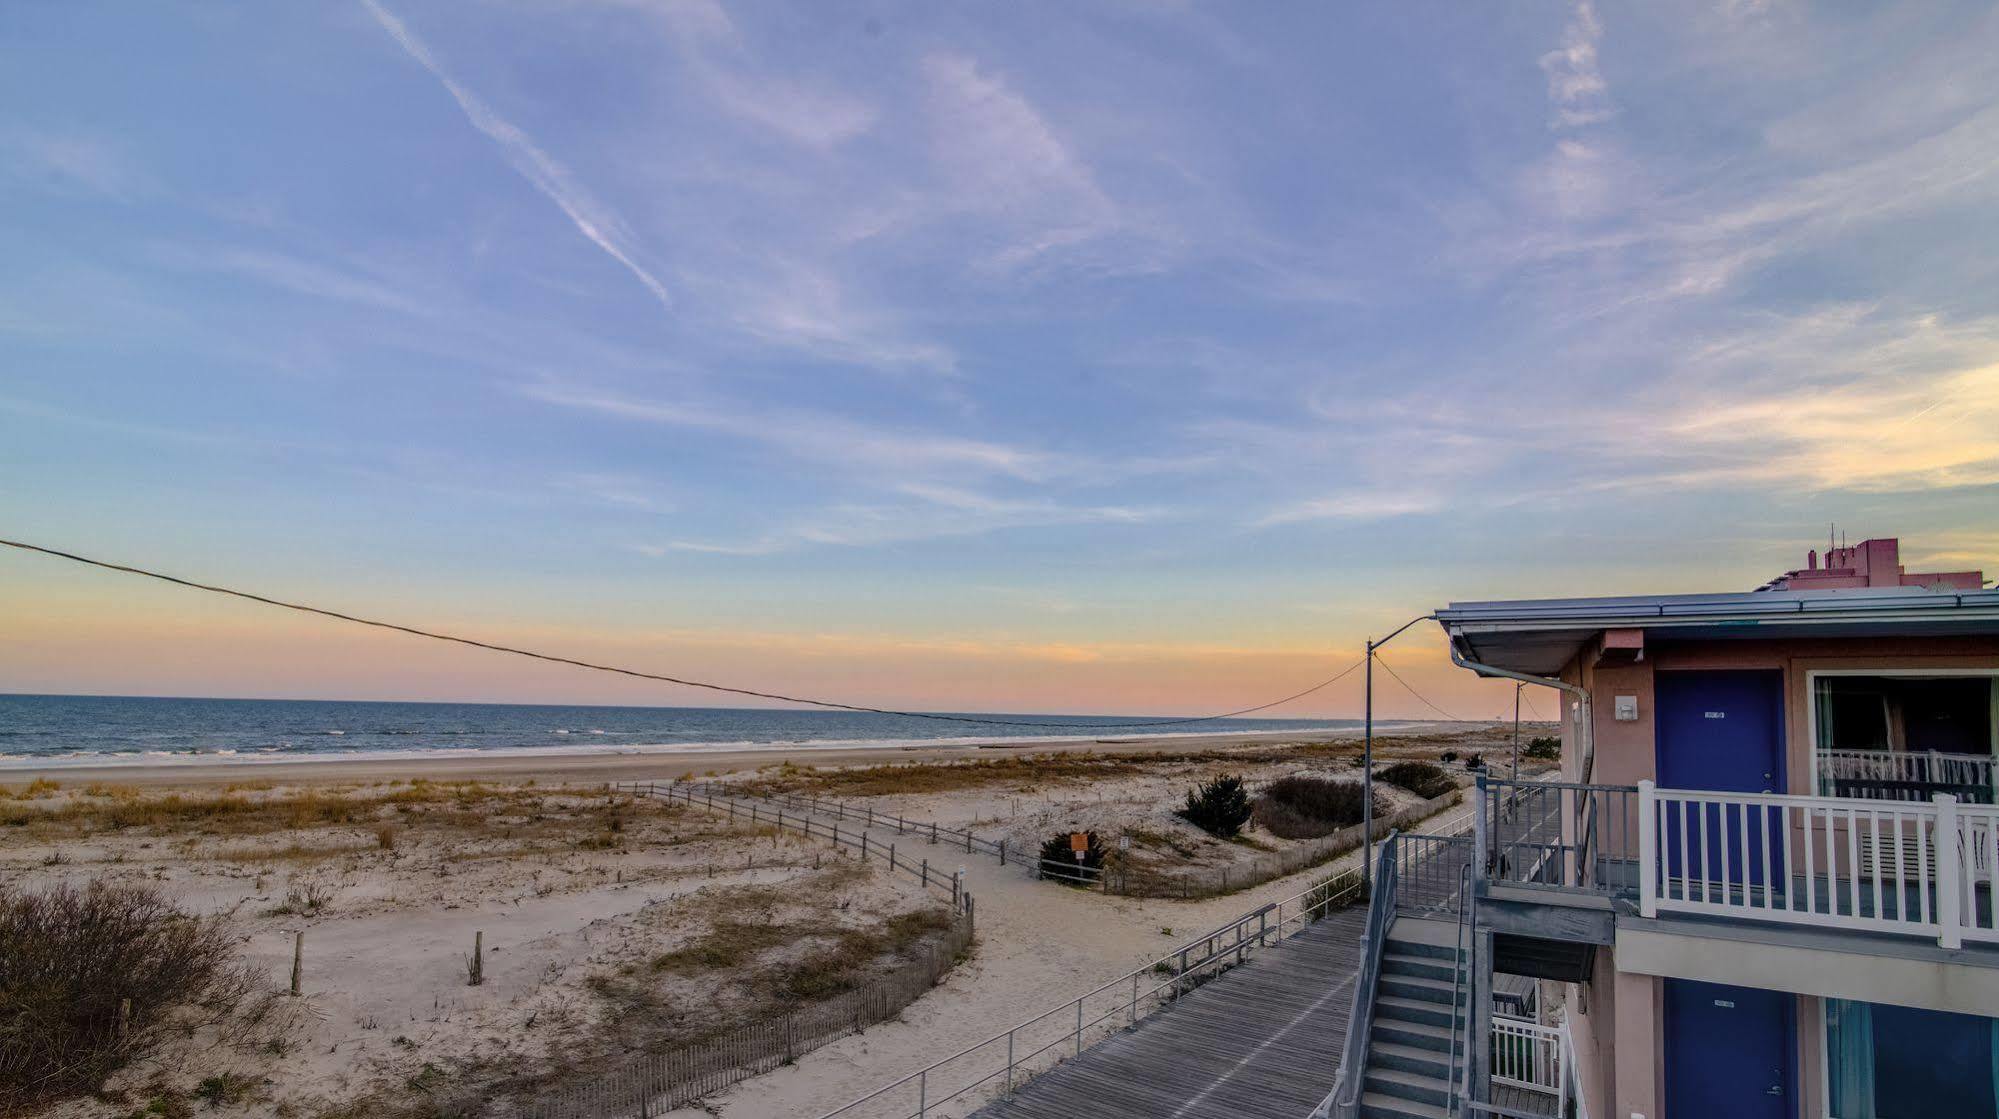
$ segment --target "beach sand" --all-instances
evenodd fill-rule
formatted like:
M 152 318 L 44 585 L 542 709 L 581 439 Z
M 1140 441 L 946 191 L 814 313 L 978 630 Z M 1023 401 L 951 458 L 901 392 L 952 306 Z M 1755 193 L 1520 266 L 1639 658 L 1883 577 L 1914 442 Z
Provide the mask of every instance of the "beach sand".
M 246 962 L 281 985 L 295 929 L 307 930 L 309 1019 L 295 1025 L 302 1043 L 288 1059 L 184 1051 L 154 1065 L 159 1077 L 126 1078 L 123 1110 L 88 1101 L 50 1113 L 66 1119 L 104 1119 L 128 1113 L 161 1083 L 189 1093 L 202 1077 L 233 1069 L 259 1079 L 262 1103 L 217 1109 L 220 1118 L 268 1113 L 273 1099 L 297 1099 L 306 1119 L 352 1119 L 311 1103 L 392 1090 L 429 1066 L 481 1058 L 543 1069 L 570 1030 L 587 1030 L 607 1008 L 588 980 L 672 944 L 692 927 L 682 908 L 723 889 L 803 884 L 828 845 L 788 834 L 774 839 L 690 807 L 655 822 L 635 816 L 614 848 L 598 848 L 607 798 L 578 786 L 716 772 L 854 802 L 1027 843 L 1076 828 L 1166 836 L 1192 868 L 1257 857 L 1280 842 L 1257 832 L 1251 845 L 1206 840 L 1172 815 L 1188 785 L 1219 772 L 1240 772 L 1255 786 L 1291 771 L 1351 776 L 1357 734 L 1217 735 L 977 747 L 768 749 L 690 754 L 494 756 L 260 764 L 200 762 L 48 771 L 61 788 L 29 791 L 35 773 L 9 772 L 5 781 L 24 808 L 71 798 L 213 797 L 228 784 L 248 787 L 229 796 L 280 797 L 312 785 L 341 797 L 402 796 L 412 779 L 483 784 L 425 786 L 436 822 L 410 817 L 394 850 L 377 849 L 373 819 L 245 834 L 203 819 L 89 829 L 0 828 L 0 870 L 15 886 L 125 879 L 158 883 L 198 912 L 226 914 Z M 685 1115 L 807 1119 L 1149 961 L 1195 934 L 1260 905 L 1296 894 L 1358 854 L 1226 896 L 1197 900 L 1109 897 L 1034 880 L 1023 868 L 902 836 L 903 856 L 951 871 L 962 865 L 979 904 L 979 940 L 973 956 L 900 1016 L 714 1096 Z M 1510 727 L 1427 724 L 1381 732 L 1376 756 L 1385 761 L 1474 750 L 1497 762 L 1510 742 Z M 917 907 L 929 900 L 903 876 L 875 875 L 839 894 L 830 920 Z M 870 796 L 828 778 L 824 767 L 993 760 L 1019 758 L 1024 766 L 879 771 L 870 779 L 907 790 Z M 333 905 L 309 917 L 279 914 L 294 880 L 319 880 L 339 893 Z M 471 932 L 483 930 L 494 967 L 486 987 L 465 986 L 463 952 Z M 1096 757 L 1039 767 L 1033 755 Z M 933 1113 L 964 1115 L 969 1099 Z

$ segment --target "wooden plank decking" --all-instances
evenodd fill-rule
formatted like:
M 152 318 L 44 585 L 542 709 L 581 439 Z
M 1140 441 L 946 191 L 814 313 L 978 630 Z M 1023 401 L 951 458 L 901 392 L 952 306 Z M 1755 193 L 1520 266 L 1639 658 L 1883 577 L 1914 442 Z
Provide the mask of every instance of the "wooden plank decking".
M 975 1114 L 983 1119 L 1295 1119 L 1308 1115 L 1333 1087 L 1345 1038 L 1368 911 L 1359 907 L 1336 912 L 1278 947 L 1259 954 L 1128 1031 L 1112 1037 L 1020 1087 L 1012 1098 L 992 1102 Z

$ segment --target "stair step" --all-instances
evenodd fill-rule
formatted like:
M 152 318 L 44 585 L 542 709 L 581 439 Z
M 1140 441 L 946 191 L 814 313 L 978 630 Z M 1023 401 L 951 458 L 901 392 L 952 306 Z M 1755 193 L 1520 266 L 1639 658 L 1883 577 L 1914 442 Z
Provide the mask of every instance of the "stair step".
M 1381 1069 L 1403 1072 L 1445 1081 L 1452 1075 L 1448 1052 L 1391 1042 L 1375 1037 L 1368 1048 L 1365 1067 L 1370 1070 Z
M 1449 1024 L 1435 1024 L 1413 1021 L 1385 1019 L 1378 1014 L 1374 1021 L 1370 1040 L 1391 1044 L 1424 1049 L 1439 1054 L 1448 1053 L 1452 1045 L 1452 1031 Z M 1464 1041 L 1461 1036 L 1457 1040 L 1461 1047 Z
M 1453 980 L 1458 971 L 1449 959 L 1424 955 L 1385 954 L 1381 962 L 1381 970 L 1384 975 L 1411 975 L 1448 981 Z
M 1364 1080 L 1364 1090 L 1436 1106 L 1448 1105 L 1451 1093 L 1448 1080 L 1399 1070 L 1368 1067 Z
M 1469 997 L 1469 992 L 1458 987 L 1453 979 L 1442 979 L 1402 974 L 1393 975 L 1383 974 L 1378 979 L 1377 988 L 1378 994 L 1432 1002 L 1449 1007 L 1454 1001 L 1463 1001 Z
M 1392 936 L 1384 944 L 1384 951 L 1400 955 L 1423 956 L 1449 960 L 1455 956 L 1462 958 L 1463 955 L 1455 944 L 1433 944 L 1411 939 L 1398 939 Z
M 1414 1022 L 1451 1027 L 1454 1017 L 1452 1009 L 1448 1004 L 1425 1000 L 1410 999 L 1398 996 L 1382 995 L 1376 998 L 1376 1020 L 1403 1021 Z
M 1443 1107 L 1373 1092 L 1365 1092 L 1359 1102 L 1359 1113 L 1362 1119 L 1451 1119 L 1449 1112 Z

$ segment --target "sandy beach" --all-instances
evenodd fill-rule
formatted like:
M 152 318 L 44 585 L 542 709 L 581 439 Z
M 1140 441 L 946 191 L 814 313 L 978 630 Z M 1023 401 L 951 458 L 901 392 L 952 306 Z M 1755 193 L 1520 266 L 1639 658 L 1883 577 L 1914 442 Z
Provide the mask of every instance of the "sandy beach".
M 1113 896 L 1037 880 L 1031 869 L 887 830 L 877 837 L 949 875 L 960 868 L 979 903 L 978 938 L 967 958 L 896 1018 L 714 1094 L 688 1113 L 767 1119 L 810 1116 L 1148 961 L 1201 929 L 1305 889 L 1358 856 L 1334 854 L 1274 879 L 1245 872 L 1302 842 L 1255 824 L 1230 839 L 1206 834 L 1177 813 L 1190 787 L 1238 774 L 1253 792 L 1289 776 L 1356 783 L 1358 735 L 1320 733 L 1301 741 L 1247 734 L 1033 743 L 1031 748 L 797 749 L 634 755 L 494 756 L 286 763 L 185 763 L 10 774 L 0 785 L 0 871 L 17 889 L 98 883 L 163 890 L 188 912 L 221 924 L 272 1011 L 255 1029 L 196 1029 L 118 1076 L 105 1100 L 77 1100 L 45 1113 L 65 1119 L 121 1119 L 135 1108 L 225 1095 L 202 1112 L 328 1119 L 428 1116 L 454 1092 L 510 1101 L 475 1114 L 516 1115 L 526 1102 L 615 1071 L 633 1055 L 697 1042 L 718 1024 L 762 1019 L 897 966 L 931 937 L 935 895 L 829 842 L 690 805 L 613 795 L 604 782 L 710 776 L 743 796 L 813 796 L 1005 839 L 1019 852 L 1080 830 L 1131 841 L 1118 857 L 1167 877 L 1236 871 L 1238 887 L 1207 898 Z M 1377 762 L 1436 761 L 1447 788 L 1470 781 L 1464 757 L 1503 758 L 1511 727 L 1403 726 L 1377 736 Z M 1377 782 L 1377 812 L 1410 807 L 1449 816 L 1457 800 Z M 306 976 L 300 999 L 282 998 L 296 935 L 305 934 Z M 485 936 L 487 982 L 467 985 L 466 949 L 475 933 Z M 938 1113 L 964 1114 L 970 1097 Z

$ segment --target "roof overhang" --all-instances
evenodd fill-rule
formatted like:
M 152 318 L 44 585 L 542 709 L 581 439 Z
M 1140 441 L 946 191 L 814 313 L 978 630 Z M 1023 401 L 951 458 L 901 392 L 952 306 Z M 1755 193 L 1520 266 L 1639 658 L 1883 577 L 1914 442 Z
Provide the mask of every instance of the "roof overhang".
M 1644 630 L 1648 641 L 1866 637 L 1999 636 L 1999 590 L 1939 591 L 1910 587 L 1796 592 L 1770 592 L 1453 603 L 1435 614 L 1458 652 L 1466 660 L 1539 676 L 1556 676 L 1598 633 L 1618 629 Z

